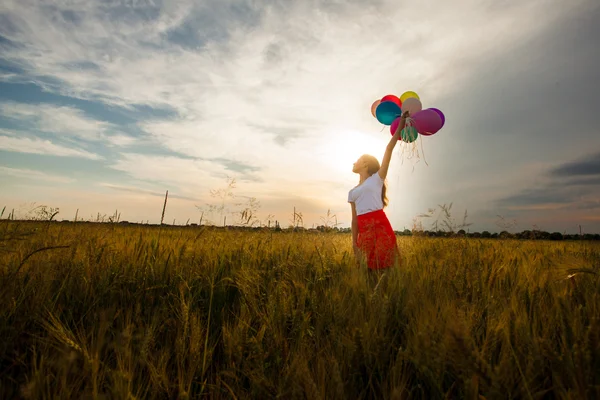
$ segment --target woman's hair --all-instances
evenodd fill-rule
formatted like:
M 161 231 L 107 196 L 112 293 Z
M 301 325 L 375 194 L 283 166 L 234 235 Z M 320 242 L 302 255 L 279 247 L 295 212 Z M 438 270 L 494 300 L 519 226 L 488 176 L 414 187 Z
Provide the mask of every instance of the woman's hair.
M 380 164 L 376 157 L 366 154 L 363 157 L 363 158 L 367 164 L 367 171 L 370 176 L 378 172 L 380 168 Z M 383 184 L 381 196 L 384 209 L 388 204 L 388 199 L 386 195 L 387 187 L 385 180 Z

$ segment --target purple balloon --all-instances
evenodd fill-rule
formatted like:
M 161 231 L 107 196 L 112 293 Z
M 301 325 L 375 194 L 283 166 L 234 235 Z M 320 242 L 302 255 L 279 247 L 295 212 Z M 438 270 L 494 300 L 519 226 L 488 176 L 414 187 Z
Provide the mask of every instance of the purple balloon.
M 428 108 L 431 110 L 435 111 L 440 117 L 442 121 L 442 127 L 444 126 L 445 122 L 445 117 L 441 110 L 440 110 L 436 108 Z
M 443 124 L 442 119 L 439 114 L 435 111 L 430 109 L 426 109 L 416 113 L 410 117 L 414 120 L 414 125 L 417 129 L 419 133 L 426 136 L 434 134 L 440 130 Z

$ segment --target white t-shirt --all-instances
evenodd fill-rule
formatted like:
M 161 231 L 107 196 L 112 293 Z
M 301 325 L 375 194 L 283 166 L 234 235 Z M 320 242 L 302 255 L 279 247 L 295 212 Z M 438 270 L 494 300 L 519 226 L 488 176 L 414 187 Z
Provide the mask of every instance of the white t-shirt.
M 368 178 L 361 184 L 349 191 L 348 198 L 348 202 L 353 202 L 355 203 L 357 215 L 367 214 L 366 213 L 383 209 L 383 202 L 381 197 L 382 189 L 384 182 L 377 172 Z

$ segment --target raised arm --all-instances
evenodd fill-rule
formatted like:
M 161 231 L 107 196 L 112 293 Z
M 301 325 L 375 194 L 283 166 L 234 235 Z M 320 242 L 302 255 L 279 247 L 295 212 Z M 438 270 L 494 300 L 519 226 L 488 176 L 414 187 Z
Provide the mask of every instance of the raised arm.
M 382 161 L 380 168 L 378 172 L 382 180 L 386 178 L 393 150 L 396 144 L 400 137 L 401 133 L 405 126 L 406 119 L 409 115 L 408 110 L 402 114 L 400 122 L 395 132 L 387 146 Z

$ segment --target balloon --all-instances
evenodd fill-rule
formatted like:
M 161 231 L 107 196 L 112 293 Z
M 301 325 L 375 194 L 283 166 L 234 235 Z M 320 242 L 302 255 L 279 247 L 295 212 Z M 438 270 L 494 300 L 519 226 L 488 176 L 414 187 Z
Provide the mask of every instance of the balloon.
M 401 115 L 401 109 L 395 102 L 385 101 L 387 102 L 382 102 L 377 106 L 376 111 L 376 117 L 378 121 L 385 125 L 390 125 L 397 117 Z
M 403 129 L 401 133 L 401 137 L 404 142 L 411 143 L 415 141 L 417 139 L 418 135 L 417 129 L 413 126 L 408 126 Z
M 408 92 L 404 92 L 400 97 L 401 102 L 403 103 L 409 98 L 413 98 L 420 99 L 416 92 L 410 91 L 406 91 Z
M 442 120 L 437 112 L 431 109 L 426 109 L 411 115 L 412 120 L 415 127 L 420 134 L 427 136 L 431 135 L 439 131 L 443 125 Z
M 371 112 L 374 118 L 375 116 L 376 118 L 376 111 L 377 105 L 378 107 L 381 102 L 380 100 L 376 100 L 372 105 L 371 108 Z
M 399 117 L 395 119 L 390 126 L 390 131 L 392 135 L 394 135 L 398 127 L 401 120 L 401 118 Z
M 436 108 L 429 108 L 429 110 L 432 110 L 436 112 L 440 117 L 442 121 L 442 127 L 444 126 L 445 122 L 445 117 L 441 110 L 440 110 Z
M 389 95 L 384 96 L 381 100 L 381 102 L 390 101 L 394 102 L 395 103 L 400 107 L 402 106 L 402 102 L 401 101 L 397 96 L 389 94 L 391 95 Z
M 422 105 L 419 99 L 415 98 L 408 98 L 402 102 L 402 110 L 405 111 L 409 111 L 411 116 L 422 110 Z

